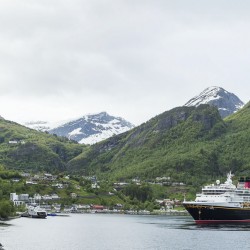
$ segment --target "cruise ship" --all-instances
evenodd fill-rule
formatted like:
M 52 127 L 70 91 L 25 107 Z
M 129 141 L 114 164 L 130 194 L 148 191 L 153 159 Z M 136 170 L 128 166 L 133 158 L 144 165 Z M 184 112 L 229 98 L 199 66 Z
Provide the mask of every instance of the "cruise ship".
M 232 176 L 231 172 L 227 174 L 227 180 L 222 184 L 218 179 L 215 184 L 211 184 L 203 187 L 201 193 L 196 195 L 195 201 L 186 201 L 184 200 L 183 204 L 185 208 L 190 214 L 194 219 L 197 224 L 230 223 L 250 223 L 250 178 L 245 178 L 241 177 L 238 182 L 237 186 L 233 184 L 232 180 L 233 174 Z

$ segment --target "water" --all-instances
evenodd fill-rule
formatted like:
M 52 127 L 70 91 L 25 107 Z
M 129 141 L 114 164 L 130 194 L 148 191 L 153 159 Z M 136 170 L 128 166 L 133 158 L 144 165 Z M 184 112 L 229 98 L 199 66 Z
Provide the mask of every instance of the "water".
M 230 249 L 250 249 L 250 225 L 244 225 L 240 226 L 232 225 L 206 226 L 197 226 L 190 217 L 152 216 L 118 215 L 96 214 L 74 214 L 67 217 L 49 217 L 46 219 L 40 219 L 20 218 L 8 222 L 9 226 L 0 226 L 0 241 L 6 250 L 67 250 L 100 249 L 105 250 L 120 249 L 132 250 L 151 249 L 192 250 L 197 249 L 201 250 Z

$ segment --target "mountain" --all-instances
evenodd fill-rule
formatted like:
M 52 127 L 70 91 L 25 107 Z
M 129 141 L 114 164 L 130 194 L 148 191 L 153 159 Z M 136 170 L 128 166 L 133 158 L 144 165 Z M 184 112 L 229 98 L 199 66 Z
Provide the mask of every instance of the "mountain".
M 220 87 L 214 87 L 216 86 L 207 88 L 198 95 L 188 101 L 188 102 L 184 105 L 189 107 L 192 106 L 198 106 L 201 104 L 208 104 L 217 107 L 222 118 L 224 118 L 229 115 L 234 113 L 244 106 L 244 104 L 235 94 L 231 93 Z
M 197 185 L 226 174 L 230 170 L 239 176 L 250 176 L 250 102 L 241 109 L 223 120 L 220 115 L 217 108 L 209 105 L 203 104 L 196 107 L 178 107 L 163 113 L 151 119 L 147 122 L 123 134 L 115 136 L 104 141 L 94 145 L 75 158 L 69 161 L 67 166 L 68 170 L 73 173 L 96 174 L 103 177 L 113 179 L 124 180 L 138 176 L 143 179 L 151 180 L 159 176 L 164 176 L 171 177 L 171 180 L 181 181 L 188 184 Z
M 202 104 L 198 106 L 187 106 L 177 107 L 154 117 L 148 121 L 123 133 L 112 136 L 105 140 L 90 146 L 81 145 L 72 140 L 52 134 L 39 132 L 6 120 L 0 120 L 0 165 L 10 168 L 40 171 L 67 171 L 71 174 L 81 174 L 89 176 L 96 175 L 107 179 L 124 181 L 136 177 L 151 181 L 158 177 L 169 177 L 173 180 L 195 186 L 199 186 L 220 176 L 224 176 L 230 170 L 238 176 L 250 176 L 250 103 L 247 103 L 244 107 L 223 119 L 215 105 Z M 109 119 L 107 114 L 104 112 L 95 116 L 85 117 L 77 120 L 91 120 L 92 124 L 99 127 L 100 118 L 108 126 L 113 119 Z M 68 133 L 80 131 L 79 124 L 72 122 Z
M 67 171 L 72 174 L 95 175 L 109 179 L 122 181 L 137 177 L 143 179 L 152 180 L 156 177 L 170 176 L 171 180 L 197 186 L 216 178 L 224 175 L 230 170 L 238 176 L 250 176 L 250 102 L 243 107 L 243 108 L 222 120 L 216 107 L 205 104 L 194 107 L 183 106 L 167 111 L 128 131 L 111 137 L 105 140 L 90 146 L 81 145 L 64 137 L 36 131 L 6 120 L 0 120 L 0 164 L 7 168 L 29 171 Z
M 217 145 L 212 141 L 225 132 L 226 126 L 217 109 L 208 105 L 201 105 L 198 107 L 179 107 L 163 113 L 151 119 L 147 122 L 125 133 L 113 137 L 94 145 L 82 154 L 71 160 L 68 164 L 68 171 L 75 172 L 94 173 L 115 178 L 131 178 L 138 176 L 145 178 L 150 178 L 160 176 L 171 176 L 171 178 L 180 176 L 184 177 L 183 173 L 187 174 L 184 178 L 192 180 L 193 176 L 209 174 L 210 175 L 221 173 L 218 168 L 213 174 L 214 165 L 210 166 L 214 148 Z
M 71 140 L 74 140 L 82 144 L 93 144 L 108 138 L 115 135 L 125 132 L 133 128 L 135 126 L 122 118 L 112 116 L 104 112 L 96 114 L 92 114 L 86 115 L 78 119 L 70 121 L 55 128 L 48 130 L 49 133 L 54 134 L 61 136 L 66 137 Z

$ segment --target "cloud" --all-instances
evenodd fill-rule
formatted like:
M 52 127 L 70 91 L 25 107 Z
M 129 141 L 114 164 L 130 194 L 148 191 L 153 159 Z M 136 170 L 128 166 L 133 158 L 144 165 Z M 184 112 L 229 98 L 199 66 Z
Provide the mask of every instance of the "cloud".
M 92 112 L 109 111 L 138 124 L 161 112 L 183 104 L 189 99 L 207 87 L 213 85 L 219 85 L 236 94 L 246 102 L 249 98 L 247 94 L 249 73 L 247 66 L 250 60 L 249 51 L 250 37 L 248 31 L 250 27 L 250 18 L 248 12 L 250 3 L 246 1 L 180 1 L 146 0 L 130 1 L 64 0 L 58 1 L 6 0 L 0 2 L 0 69 L 0 100 L 3 105 L 1 115 L 13 119 L 37 119 L 42 116 L 46 119 L 61 119 Z M 17 114 L 15 108 L 22 105 L 22 114 Z

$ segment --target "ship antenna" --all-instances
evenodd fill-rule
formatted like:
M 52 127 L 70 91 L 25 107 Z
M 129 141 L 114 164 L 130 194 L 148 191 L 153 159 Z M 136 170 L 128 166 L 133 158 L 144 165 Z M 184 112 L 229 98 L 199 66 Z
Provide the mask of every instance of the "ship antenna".
M 227 175 L 227 179 L 226 183 L 229 184 L 233 183 L 232 182 L 232 177 L 234 176 L 231 172 L 231 170 Z

